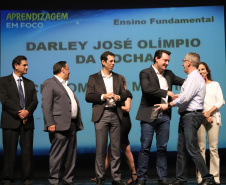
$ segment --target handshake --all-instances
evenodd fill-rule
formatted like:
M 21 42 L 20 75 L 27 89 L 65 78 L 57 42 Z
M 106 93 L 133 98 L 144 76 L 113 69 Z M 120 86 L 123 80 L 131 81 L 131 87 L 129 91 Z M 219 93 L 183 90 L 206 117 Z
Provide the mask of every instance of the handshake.
M 171 104 L 169 108 L 169 104 L 167 103 L 163 104 L 157 104 L 153 105 L 158 107 L 158 109 L 157 107 L 155 111 L 162 110 L 166 110 L 171 107 L 173 106 Z M 179 97 L 180 94 L 174 95 L 175 94 L 171 91 L 168 91 L 167 94 L 169 96 L 173 99 L 171 100 L 174 100 Z
M 171 100 L 174 100 L 179 97 L 179 94 L 173 95 L 175 94 L 171 91 L 168 91 L 167 94 L 169 96 L 173 99 Z

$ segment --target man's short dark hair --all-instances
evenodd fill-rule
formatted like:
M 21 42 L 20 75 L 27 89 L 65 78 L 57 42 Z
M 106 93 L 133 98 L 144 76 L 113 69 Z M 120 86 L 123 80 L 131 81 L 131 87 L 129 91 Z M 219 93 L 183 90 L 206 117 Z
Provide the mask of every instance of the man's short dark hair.
M 162 56 L 162 53 L 165 53 L 169 55 L 172 53 L 166 50 L 158 50 L 155 52 L 154 59 L 154 64 L 156 62 L 155 58 L 157 57 L 159 60 Z
M 115 54 L 109 51 L 106 51 L 101 55 L 100 60 L 101 58 L 101 62 L 102 60 L 107 61 L 107 57 L 108 55 L 115 56 Z
M 53 67 L 53 74 L 55 75 L 60 73 L 63 66 L 65 69 L 66 65 L 66 61 L 60 61 L 56 63 L 55 63 Z
M 12 66 L 15 71 L 15 64 L 16 64 L 20 65 L 22 60 L 26 60 L 28 59 L 24 56 L 20 55 L 16 57 L 15 57 L 12 62 Z

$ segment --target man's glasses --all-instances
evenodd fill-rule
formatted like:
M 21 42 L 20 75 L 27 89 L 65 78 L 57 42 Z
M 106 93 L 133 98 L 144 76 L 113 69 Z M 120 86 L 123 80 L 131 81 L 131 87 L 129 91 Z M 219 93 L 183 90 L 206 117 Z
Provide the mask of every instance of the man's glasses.
M 189 60 L 182 60 L 183 62 L 187 61 L 191 61 Z

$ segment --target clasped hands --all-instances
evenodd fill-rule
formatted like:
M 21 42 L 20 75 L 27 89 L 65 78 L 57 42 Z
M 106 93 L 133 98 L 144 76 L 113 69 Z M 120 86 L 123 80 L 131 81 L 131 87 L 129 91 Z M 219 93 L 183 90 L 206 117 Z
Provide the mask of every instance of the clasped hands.
M 19 118 L 23 120 L 23 124 L 27 124 L 26 123 L 28 119 L 29 112 L 26 110 L 22 110 L 18 111 L 18 116 L 21 117 Z
M 157 107 L 155 111 L 162 110 L 167 110 L 168 108 L 168 103 L 164 103 L 166 104 L 157 104 L 153 105 L 158 107 L 158 109 Z M 179 94 L 177 94 L 175 95 L 172 91 L 168 91 L 167 94 L 169 96 L 173 99 L 171 100 L 174 100 L 179 97 Z
M 113 99 L 115 102 L 119 100 L 119 96 L 115 94 L 114 95 L 112 91 L 111 93 L 107 93 L 103 95 L 103 99 Z
M 202 113 L 205 118 L 209 123 L 213 123 L 213 119 L 209 111 L 203 111 Z

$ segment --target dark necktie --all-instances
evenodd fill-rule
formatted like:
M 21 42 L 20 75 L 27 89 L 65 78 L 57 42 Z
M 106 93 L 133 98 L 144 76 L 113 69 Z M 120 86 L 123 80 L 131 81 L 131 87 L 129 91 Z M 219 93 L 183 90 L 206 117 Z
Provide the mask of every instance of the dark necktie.
M 25 102 L 24 95 L 21 83 L 22 79 L 18 79 L 17 82 L 18 80 L 18 86 L 20 101 L 20 105 L 23 110 L 25 107 Z

